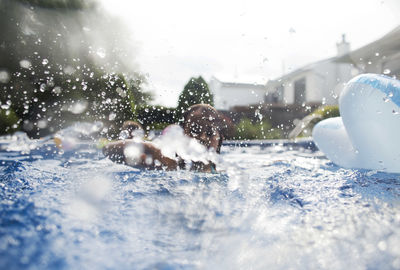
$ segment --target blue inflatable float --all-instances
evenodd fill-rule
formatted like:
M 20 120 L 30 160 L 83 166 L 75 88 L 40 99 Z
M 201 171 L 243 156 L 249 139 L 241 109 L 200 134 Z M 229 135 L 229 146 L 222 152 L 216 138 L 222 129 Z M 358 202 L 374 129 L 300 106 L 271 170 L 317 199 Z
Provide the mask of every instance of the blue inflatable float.
M 319 122 L 313 129 L 313 139 L 318 147 L 333 163 L 346 168 L 354 168 L 380 170 L 389 172 L 400 173 L 400 81 L 383 75 L 371 74 L 362 74 L 349 81 L 342 92 L 339 101 L 339 108 L 341 117 L 331 118 Z

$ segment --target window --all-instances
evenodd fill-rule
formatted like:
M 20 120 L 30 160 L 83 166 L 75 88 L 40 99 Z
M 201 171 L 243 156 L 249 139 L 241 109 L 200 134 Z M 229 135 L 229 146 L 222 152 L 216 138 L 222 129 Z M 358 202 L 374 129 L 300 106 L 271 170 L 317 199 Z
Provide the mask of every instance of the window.
M 306 100 L 306 82 L 305 78 L 303 78 L 296 81 L 295 80 L 294 87 L 294 103 L 297 104 L 303 104 Z

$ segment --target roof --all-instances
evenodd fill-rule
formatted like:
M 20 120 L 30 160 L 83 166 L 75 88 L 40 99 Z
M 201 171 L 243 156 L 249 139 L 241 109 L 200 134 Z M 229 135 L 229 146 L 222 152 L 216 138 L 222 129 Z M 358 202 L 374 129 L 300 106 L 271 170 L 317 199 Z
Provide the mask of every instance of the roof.
M 361 60 L 359 59 L 364 59 L 371 56 L 376 56 L 377 53 L 382 56 L 392 55 L 400 52 L 400 25 L 399 25 L 381 38 L 358 49 L 350 52 L 336 59 L 337 62 L 351 63 L 355 64 Z
M 338 57 L 330 57 L 332 58 L 325 59 L 315 62 L 311 63 L 299 68 L 278 78 L 268 81 L 267 85 L 270 83 L 274 83 L 283 80 L 287 80 L 285 79 L 290 78 L 298 75 L 304 72 L 306 72 L 313 69 L 319 65 L 326 63 L 336 61 L 334 60 Z
M 212 78 L 220 83 L 222 87 L 236 87 L 247 88 L 260 89 L 265 90 L 265 84 L 246 83 L 238 82 L 226 82 L 220 81 L 220 80 L 213 76 Z

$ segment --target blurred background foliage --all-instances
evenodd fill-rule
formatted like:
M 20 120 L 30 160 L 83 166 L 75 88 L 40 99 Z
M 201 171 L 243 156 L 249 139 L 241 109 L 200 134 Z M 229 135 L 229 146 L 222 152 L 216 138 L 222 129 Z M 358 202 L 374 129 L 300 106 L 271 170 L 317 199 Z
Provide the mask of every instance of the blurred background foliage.
M 66 0 L 0 0 L 0 24 L 2 28 L 0 35 L 0 96 L 1 108 L 16 116 L 8 119 L 8 128 L 1 128 L 0 133 L 8 132 L 15 125 L 32 137 L 40 137 L 56 131 L 76 121 L 88 121 L 101 120 L 105 125 L 105 133 L 109 126 L 120 126 L 124 120 L 135 118 L 135 107 L 151 100 L 151 94 L 142 91 L 142 85 L 146 83 L 146 78 L 124 59 L 129 56 L 123 42 L 126 38 L 117 22 L 101 13 L 94 1 Z M 10 123 L 11 119 L 17 119 L 16 123 Z M 110 35 L 106 32 L 110 28 Z
M 243 118 L 236 126 L 235 134 L 232 139 L 239 140 L 250 140 L 255 139 L 259 140 L 270 139 L 279 139 L 283 137 L 282 130 L 272 128 L 271 124 L 267 120 L 253 121 L 247 118 Z

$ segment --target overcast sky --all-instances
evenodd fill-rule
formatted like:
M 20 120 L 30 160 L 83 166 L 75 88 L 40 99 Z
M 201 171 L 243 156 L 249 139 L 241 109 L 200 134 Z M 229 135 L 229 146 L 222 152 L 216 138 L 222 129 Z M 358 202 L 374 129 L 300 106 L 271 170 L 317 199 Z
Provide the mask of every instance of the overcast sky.
M 208 81 L 212 75 L 223 81 L 234 81 L 256 83 L 264 83 L 281 75 L 309 63 L 336 55 L 336 43 L 340 41 L 343 32 L 354 50 L 379 38 L 400 24 L 400 0 L 278 0 L 274 1 L 232 0 L 207 0 L 199 1 L 181 0 L 161 1 L 103 0 L 104 7 L 128 25 L 135 44 L 131 47 L 138 52 L 135 60 L 139 65 L 141 72 L 148 74 L 149 88 L 155 95 L 154 103 L 167 106 L 176 106 L 178 95 L 190 77 L 201 75 Z

